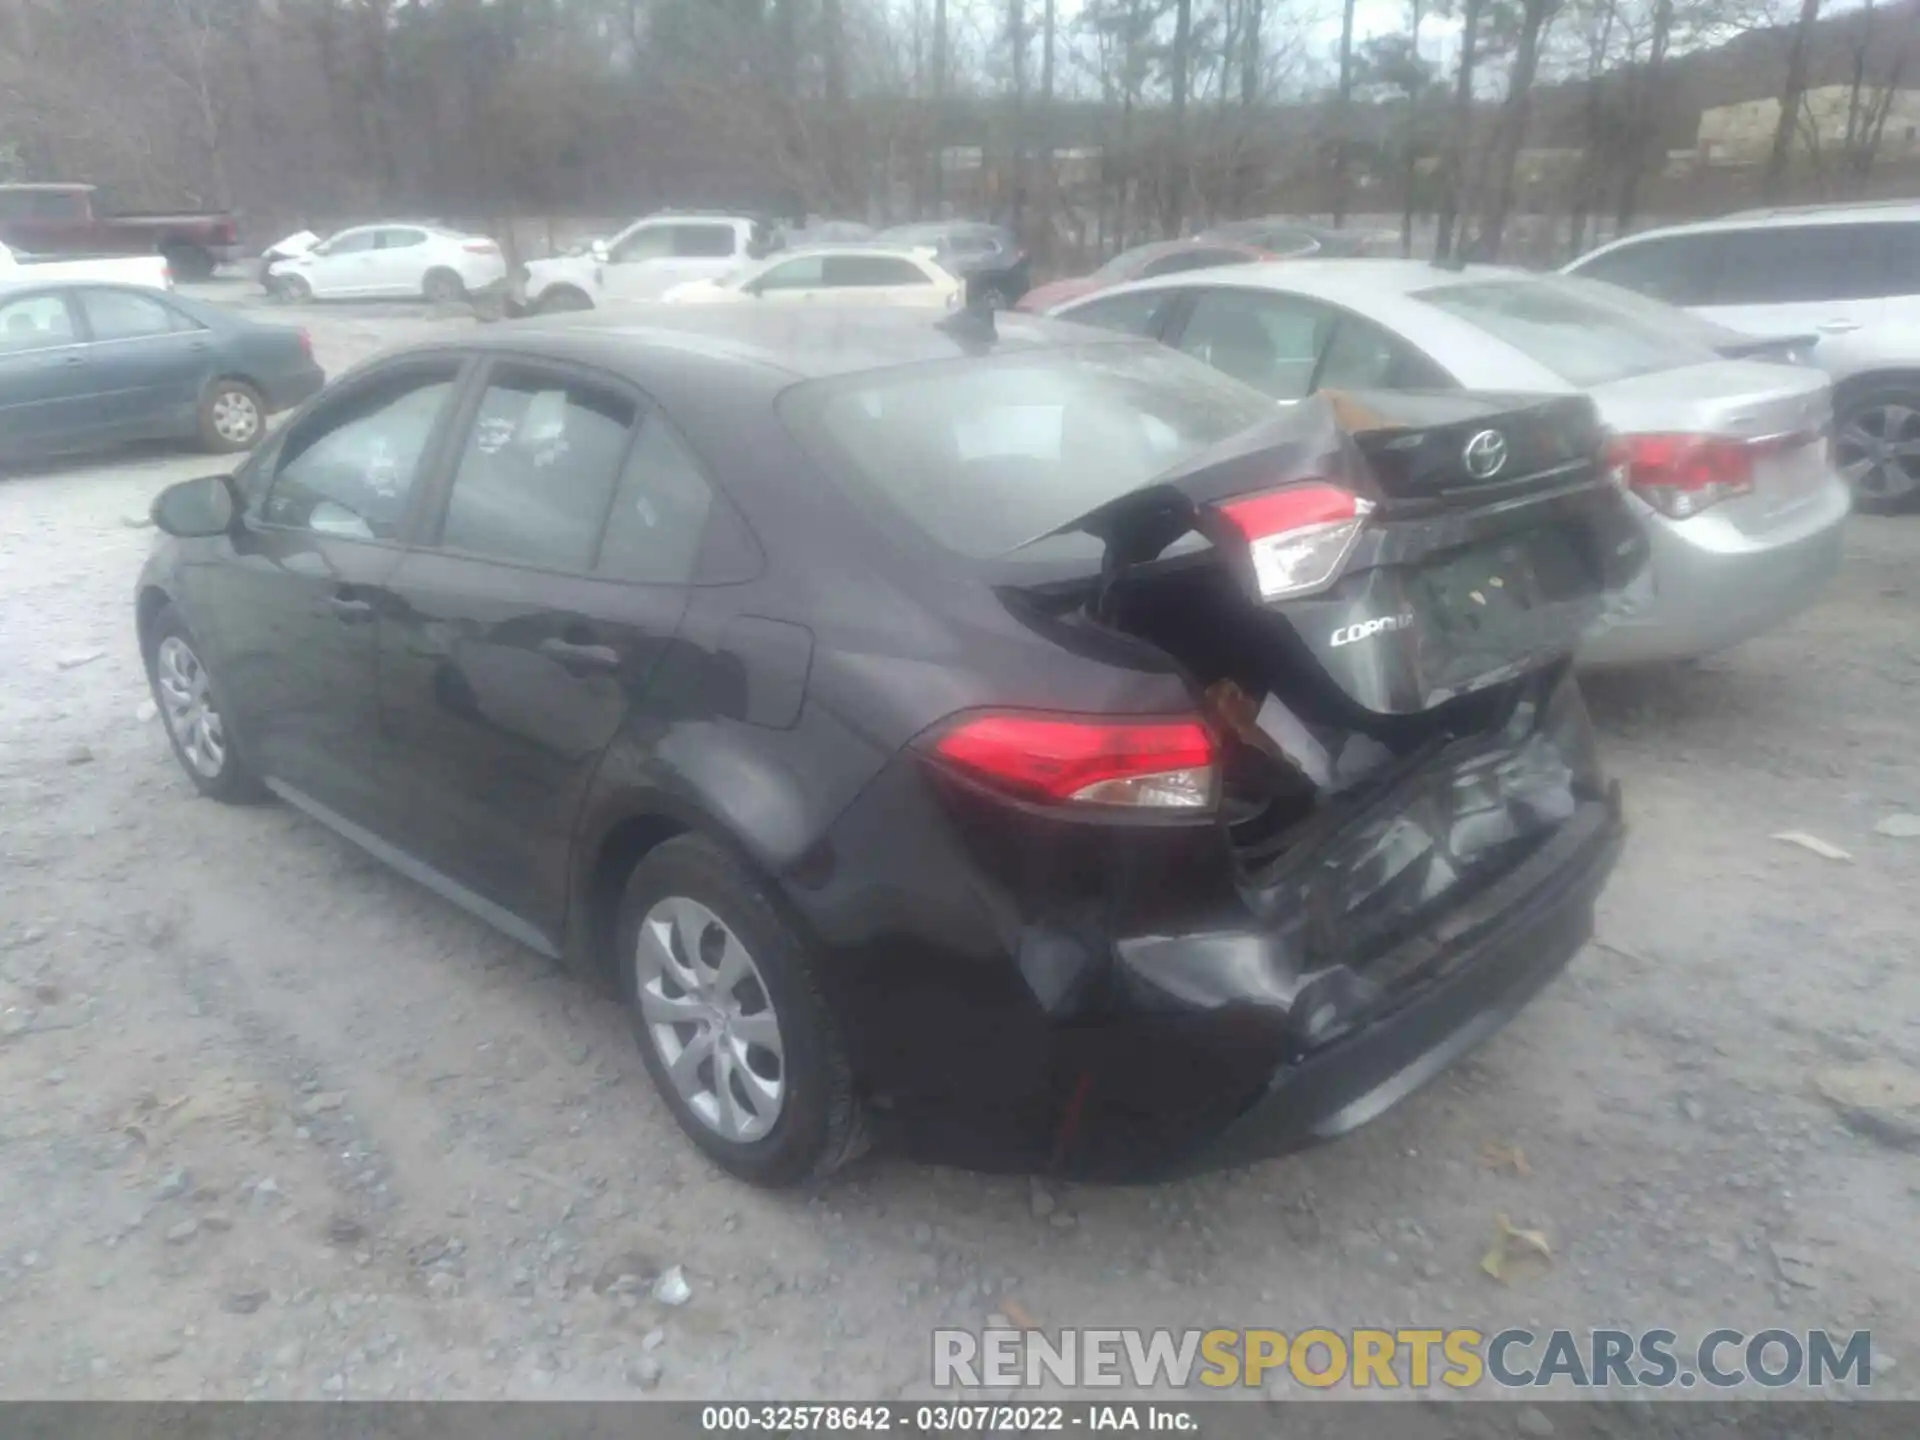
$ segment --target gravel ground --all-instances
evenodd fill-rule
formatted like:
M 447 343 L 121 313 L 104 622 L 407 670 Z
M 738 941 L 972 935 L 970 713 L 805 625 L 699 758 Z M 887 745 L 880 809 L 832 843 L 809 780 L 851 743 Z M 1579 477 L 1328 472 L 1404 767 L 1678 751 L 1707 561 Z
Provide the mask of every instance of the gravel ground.
M 1900 892 L 1920 841 L 1875 832 L 1887 816 L 1918 811 L 1920 521 L 1855 520 L 1846 570 L 1827 602 L 1788 628 L 1695 668 L 1594 682 L 1591 694 L 1634 831 L 1601 907 L 1600 938 L 1538 1002 L 1474 1057 L 1361 1133 L 1305 1156 L 1159 1188 L 1060 1188 L 868 1159 L 818 1194 L 764 1196 L 722 1178 L 678 1136 L 613 1006 L 283 806 L 234 809 L 195 799 L 150 715 L 132 635 L 131 588 L 151 535 L 139 522 L 158 487 L 209 468 L 193 455 L 145 453 L 0 478 L 0 1393 L 0 1397 L 914 1396 L 924 1394 L 931 1327 L 978 1323 L 1006 1304 L 1049 1325 L 1667 1326 L 1691 1338 L 1719 1325 L 1872 1328 L 1877 1390 L 1913 1395 L 1920 1324 L 1920 1124 L 1911 1112 L 1838 1112 L 1817 1089 L 1833 1069 L 1880 1064 L 1897 1084 L 1920 1084 L 1920 972 L 1912 963 L 1920 887 Z M 331 372 L 385 345 L 472 324 L 413 306 L 297 313 Z M 1547 1235 L 1552 1265 L 1502 1286 L 1479 1268 L 1500 1214 Z M 678 1265 L 692 1292 L 678 1307 L 653 1299 L 651 1277 Z M 1851 852 L 1840 861 L 1770 837 L 1802 830 Z

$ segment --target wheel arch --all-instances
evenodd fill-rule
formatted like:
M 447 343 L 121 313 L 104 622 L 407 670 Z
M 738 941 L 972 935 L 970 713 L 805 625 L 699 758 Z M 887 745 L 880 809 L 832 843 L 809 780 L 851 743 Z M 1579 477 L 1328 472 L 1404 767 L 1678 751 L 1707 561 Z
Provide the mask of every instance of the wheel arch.
M 1853 399 L 1885 389 L 1909 389 L 1920 397 L 1920 367 L 1887 366 L 1859 371 L 1834 382 L 1833 386 L 1836 412 Z
M 143 586 L 139 592 L 136 603 L 136 632 L 142 660 L 144 665 L 151 647 L 152 631 L 160 612 L 172 604 L 172 598 L 164 588 L 157 584 L 150 583 Z

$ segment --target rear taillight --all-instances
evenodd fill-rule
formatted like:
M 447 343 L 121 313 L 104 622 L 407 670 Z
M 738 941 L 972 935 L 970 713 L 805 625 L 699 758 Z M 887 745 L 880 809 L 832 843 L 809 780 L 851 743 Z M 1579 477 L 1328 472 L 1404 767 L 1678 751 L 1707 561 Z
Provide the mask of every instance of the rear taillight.
M 484 255 L 498 254 L 498 245 L 490 240 L 470 240 L 463 243 L 462 249 L 469 253 Z
M 309 358 L 313 358 L 313 344 L 310 332 L 303 328 L 298 331 L 299 342 L 303 351 Z
M 927 748 L 957 772 L 987 787 L 1034 803 L 1164 810 L 1204 810 L 1212 807 L 1218 790 L 1215 745 L 1209 730 L 1196 718 L 1117 718 L 1010 712 L 964 714 L 940 730 Z
M 173 290 L 175 286 L 175 278 L 170 265 L 163 263 L 162 274 L 162 288 Z
M 1640 434 L 1615 437 L 1609 444 L 1608 462 L 1614 474 L 1635 494 L 1664 515 L 1685 520 L 1726 499 L 1752 492 L 1754 462 L 1761 450 L 1776 447 L 1784 436 L 1758 442 L 1728 437 L 1687 434 Z M 1816 437 L 1799 436 L 1795 443 L 1807 443 Z
M 1219 513 L 1248 540 L 1261 597 L 1270 601 L 1303 594 L 1325 585 L 1338 574 L 1373 508 L 1372 502 L 1333 485 L 1310 483 L 1227 501 L 1218 506 Z

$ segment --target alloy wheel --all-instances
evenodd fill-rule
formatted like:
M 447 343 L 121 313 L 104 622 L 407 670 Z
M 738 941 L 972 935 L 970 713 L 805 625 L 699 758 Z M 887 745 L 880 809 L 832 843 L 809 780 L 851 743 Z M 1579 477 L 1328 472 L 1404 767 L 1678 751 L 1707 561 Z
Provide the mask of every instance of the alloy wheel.
M 1863 407 L 1849 415 L 1836 437 L 1836 459 L 1840 470 L 1858 496 L 1885 504 L 1904 500 L 1920 489 L 1920 409 L 1898 402 L 1890 401 Z
M 155 660 L 155 680 L 167 725 L 189 765 L 206 780 L 218 779 L 226 764 L 227 744 L 221 719 L 213 701 L 204 667 L 184 639 L 169 635 L 160 643 Z
M 260 407 L 250 395 L 235 389 L 227 389 L 219 392 L 212 401 L 210 416 L 212 427 L 222 440 L 235 445 L 250 443 L 258 434 L 261 424 Z
M 635 958 L 635 991 L 646 1030 L 672 1086 L 689 1111 L 718 1136 L 740 1144 L 764 1139 L 779 1118 L 788 1090 L 784 1043 L 771 995 L 745 943 L 711 910 L 688 897 L 670 896 L 653 905 L 639 927 Z

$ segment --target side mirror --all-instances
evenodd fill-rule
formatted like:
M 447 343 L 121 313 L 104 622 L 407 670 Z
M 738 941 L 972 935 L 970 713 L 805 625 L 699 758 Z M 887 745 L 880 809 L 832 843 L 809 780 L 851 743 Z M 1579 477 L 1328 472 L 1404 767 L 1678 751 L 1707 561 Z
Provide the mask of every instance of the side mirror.
M 610 250 L 606 241 L 596 239 L 589 244 L 589 254 L 596 263 L 605 264 L 610 261 Z
M 179 482 L 169 486 L 157 495 L 150 511 L 155 526 L 164 533 L 181 538 L 209 537 L 229 533 L 241 508 L 232 478 L 227 475 L 217 475 Z

